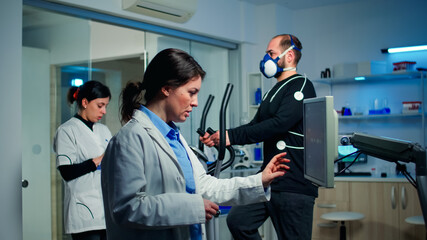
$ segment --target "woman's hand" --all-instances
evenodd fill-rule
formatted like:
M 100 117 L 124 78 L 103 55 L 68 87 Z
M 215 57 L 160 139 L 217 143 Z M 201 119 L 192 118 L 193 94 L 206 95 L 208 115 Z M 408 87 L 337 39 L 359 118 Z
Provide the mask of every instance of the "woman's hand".
M 103 154 L 100 156 L 92 159 L 92 160 L 95 164 L 97 168 L 99 166 L 103 158 L 104 154 Z
M 287 172 L 285 171 L 291 168 L 283 163 L 289 163 L 291 161 L 290 160 L 286 158 L 285 159 L 286 152 L 285 152 L 277 154 L 273 157 L 262 172 L 262 181 L 264 188 L 268 187 L 275 178 L 282 176 Z
M 208 221 L 214 217 L 212 216 L 218 216 L 219 214 L 219 206 L 211 201 L 206 199 L 203 199 L 204 203 L 205 211 L 206 221 Z

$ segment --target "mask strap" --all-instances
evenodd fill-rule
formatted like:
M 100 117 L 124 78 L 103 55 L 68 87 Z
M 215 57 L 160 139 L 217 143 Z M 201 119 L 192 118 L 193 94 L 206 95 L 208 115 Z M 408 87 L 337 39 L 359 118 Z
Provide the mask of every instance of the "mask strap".
M 291 46 L 293 46 L 295 50 L 300 51 L 301 51 L 301 49 L 295 46 L 294 41 L 293 43 L 292 35 L 289 34 L 291 42 Z
M 302 50 L 295 46 L 295 45 L 292 38 L 292 35 L 289 34 L 291 42 L 291 46 L 287 49 L 281 54 L 277 57 L 280 59 L 288 52 L 293 49 L 298 50 L 296 51 L 300 51 Z M 284 68 L 283 71 L 296 71 L 296 68 L 294 67 L 290 67 L 288 68 Z M 305 83 L 305 81 L 303 86 L 304 88 Z
M 296 71 L 296 67 L 287 67 L 289 68 L 284 68 L 283 71 Z
M 281 58 L 288 52 L 294 48 L 296 47 L 293 45 L 291 46 L 287 49 L 281 54 L 277 57 L 280 59 Z
M 291 42 L 291 46 L 287 49 L 281 54 L 278 57 L 279 59 L 283 57 L 287 52 L 293 49 L 298 50 L 296 51 L 301 51 L 301 49 L 297 47 L 296 46 L 293 41 L 292 36 L 293 35 L 289 35 L 290 37 Z

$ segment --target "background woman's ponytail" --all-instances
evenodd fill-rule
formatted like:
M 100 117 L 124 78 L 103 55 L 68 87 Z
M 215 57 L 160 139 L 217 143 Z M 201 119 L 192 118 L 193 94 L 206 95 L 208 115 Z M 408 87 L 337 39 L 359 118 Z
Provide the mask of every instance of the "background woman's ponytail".
M 79 88 L 74 86 L 75 87 L 72 87 L 68 90 L 67 95 L 67 101 L 70 105 L 74 103 L 77 99 L 78 98 L 75 98 L 76 93 Z
M 140 82 L 129 82 L 122 91 L 121 94 L 121 100 L 122 100 L 120 108 L 121 118 L 121 123 L 124 124 L 129 121 L 132 117 L 134 110 L 140 108 L 140 105 L 145 103 L 144 98 L 145 89 L 144 91 L 142 88 L 142 83 Z

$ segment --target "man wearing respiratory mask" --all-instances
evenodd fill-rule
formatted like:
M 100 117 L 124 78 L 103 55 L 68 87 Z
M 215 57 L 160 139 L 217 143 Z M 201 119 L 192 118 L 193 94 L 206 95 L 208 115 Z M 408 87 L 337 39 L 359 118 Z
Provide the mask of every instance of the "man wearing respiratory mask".
M 301 56 L 302 45 L 297 37 L 287 34 L 282 34 L 272 38 L 267 47 L 266 54 L 260 64 L 260 70 L 266 78 L 276 77 L 277 82 L 264 96 L 256 114 L 250 123 L 226 131 L 226 137 L 227 145 L 242 145 L 263 142 L 263 162 L 261 170 L 268 164 L 268 160 L 277 153 L 286 152 L 286 157 L 292 161 L 288 164 L 290 168 L 285 176 L 277 178 L 271 185 L 271 198 L 269 202 L 232 207 L 227 217 L 227 223 L 234 239 L 261 239 L 258 229 L 269 216 L 272 221 L 279 239 L 286 239 L 311 240 L 314 201 L 318 194 L 318 189 L 303 177 L 303 99 L 316 97 L 315 90 L 311 81 L 296 72 L 296 68 Z M 199 139 L 208 146 L 219 145 L 219 131 L 211 135 L 207 134 Z
M 290 37 L 291 42 L 291 46 L 288 48 L 282 53 L 274 59 L 270 56 L 271 52 L 267 51 L 263 59 L 260 63 L 260 70 L 263 75 L 267 78 L 278 77 L 280 77 L 280 74 L 285 71 L 296 71 L 296 66 L 294 67 L 290 67 L 282 68 L 278 66 L 278 63 L 280 59 L 293 49 L 294 49 L 300 52 L 302 50 L 299 48 L 297 48 L 293 42 L 292 37 Z M 301 54 L 299 54 L 300 58 Z

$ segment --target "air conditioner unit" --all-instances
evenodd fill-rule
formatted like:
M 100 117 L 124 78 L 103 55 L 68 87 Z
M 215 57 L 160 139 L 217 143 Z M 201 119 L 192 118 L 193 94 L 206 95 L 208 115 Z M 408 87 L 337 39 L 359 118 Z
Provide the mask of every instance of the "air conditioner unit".
M 197 6 L 197 0 L 122 0 L 122 9 L 150 16 L 176 22 L 183 23 L 189 20 L 194 14 L 196 10 Z

